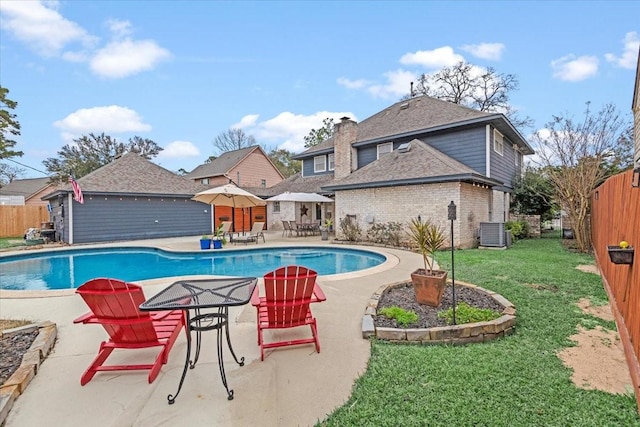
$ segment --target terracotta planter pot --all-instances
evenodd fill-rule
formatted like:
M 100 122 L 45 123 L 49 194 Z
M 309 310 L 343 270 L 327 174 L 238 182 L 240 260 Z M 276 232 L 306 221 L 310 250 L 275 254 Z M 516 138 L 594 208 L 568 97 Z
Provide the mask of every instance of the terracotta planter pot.
M 430 275 L 427 275 L 424 269 L 418 269 L 411 274 L 411 277 L 415 292 L 416 300 L 419 304 L 425 304 L 434 307 L 439 306 L 446 286 L 447 272 L 439 270 L 433 270 Z

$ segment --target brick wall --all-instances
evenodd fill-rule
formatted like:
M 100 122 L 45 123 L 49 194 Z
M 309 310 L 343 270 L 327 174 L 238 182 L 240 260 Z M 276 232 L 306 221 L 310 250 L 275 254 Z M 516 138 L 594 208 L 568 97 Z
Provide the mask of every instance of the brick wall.
M 540 237 L 541 233 L 541 217 L 538 215 L 513 215 L 511 219 L 514 220 L 522 220 L 528 223 L 529 227 L 529 233 L 530 237 Z
M 366 237 L 366 232 L 372 223 L 400 222 L 407 226 L 412 218 L 429 219 L 444 228 L 448 238 L 450 233 L 450 223 L 448 219 L 448 205 L 452 200 L 457 206 L 457 219 L 454 223 L 454 243 L 456 247 L 468 248 L 477 246 L 477 231 L 479 222 L 488 220 L 488 194 L 490 190 L 468 184 L 457 183 L 445 183 L 342 191 L 336 192 L 336 237 L 342 239 L 339 221 L 347 215 L 356 215 L 355 219 L 362 231 L 362 239 Z M 450 245 L 449 240 L 445 245 Z

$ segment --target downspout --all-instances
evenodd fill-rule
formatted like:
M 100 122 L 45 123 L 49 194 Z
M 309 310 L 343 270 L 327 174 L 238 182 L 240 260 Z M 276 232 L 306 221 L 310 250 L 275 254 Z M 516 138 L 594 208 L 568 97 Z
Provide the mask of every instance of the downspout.
M 485 175 L 490 178 L 491 176 L 491 164 L 490 160 L 491 156 L 491 128 L 488 123 L 485 128 L 486 132 L 486 137 L 485 135 L 486 143 L 486 158 L 485 162 L 486 168 Z M 491 222 L 493 218 L 493 190 L 491 187 L 489 190 L 489 221 Z
M 490 160 L 491 152 L 491 127 L 487 123 L 486 128 L 486 138 L 485 136 L 486 142 L 486 154 L 485 167 L 486 165 L 485 175 L 490 178 L 491 176 L 491 164 Z

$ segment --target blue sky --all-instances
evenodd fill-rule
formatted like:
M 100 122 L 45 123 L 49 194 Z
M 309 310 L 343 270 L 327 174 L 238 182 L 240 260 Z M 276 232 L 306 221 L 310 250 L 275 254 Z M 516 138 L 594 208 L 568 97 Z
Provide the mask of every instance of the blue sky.
M 511 103 L 521 115 L 532 117 L 538 130 L 557 113 L 582 117 L 587 100 L 597 110 L 611 102 L 631 121 L 631 106 L 640 35 L 640 2 L 627 1 L 543 2 L 506 1 L 460 2 L 309 2 L 119 1 L 47 1 L 1 0 L 0 5 L 0 84 L 10 90 L 9 98 L 18 102 L 17 117 L 23 129 L 16 148 L 25 154 L 15 160 L 44 172 L 43 159 L 56 156 L 61 147 L 83 134 L 103 132 L 124 141 L 135 135 L 151 139 L 165 149 L 154 161 L 169 170 L 191 170 L 216 153 L 211 141 L 229 128 L 239 127 L 269 148 L 279 147 L 301 153 L 308 130 L 320 127 L 324 118 L 350 116 L 359 122 L 394 103 L 409 91 L 409 83 L 422 73 L 432 73 L 463 60 L 479 67 L 493 67 L 500 73 L 517 75 L 520 88 L 511 94 Z M 45 176 L 26 167 L 23 178 Z

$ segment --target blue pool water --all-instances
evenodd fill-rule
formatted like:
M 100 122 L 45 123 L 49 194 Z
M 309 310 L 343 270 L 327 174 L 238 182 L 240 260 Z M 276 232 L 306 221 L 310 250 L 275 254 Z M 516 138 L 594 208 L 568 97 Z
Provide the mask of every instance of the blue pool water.
M 68 250 L 25 255 L 15 255 L 0 258 L 0 289 L 13 290 L 33 290 L 74 289 L 88 280 L 98 277 L 109 277 L 131 282 L 142 280 L 174 276 L 199 275 L 251 276 L 259 277 L 281 266 L 292 265 L 302 265 L 316 271 L 321 275 L 345 273 L 374 267 L 384 262 L 386 258 L 382 255 L 368 251 L 340 248 L 312 247 L 286 247 L 204 252 L 171 252 L 158 249 L 157 248 L 115 248 Z

